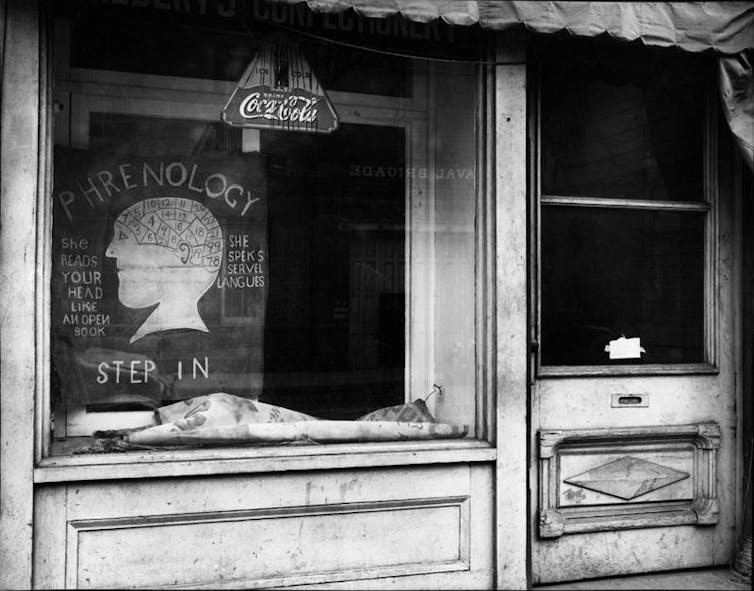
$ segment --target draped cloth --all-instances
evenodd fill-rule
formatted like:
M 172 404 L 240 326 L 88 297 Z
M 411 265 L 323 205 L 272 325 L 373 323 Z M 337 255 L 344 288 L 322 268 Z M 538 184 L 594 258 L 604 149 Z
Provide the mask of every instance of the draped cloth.
M 324 420 L 289 409 L 219 392 L 174 403 L 157 409 L 153 420 L 142 427 L 120 431 L 95 431 L 95 444 L 83 450 L 84 454 L 123 450 L 154 446 L 239 444 L 324 443 L 421 440 L 456 438 L 463 438 L 468 432 L 468 425 L 436 422 L 421 398 L 405 404 L 379 409 L 355 420 Z
M 752 69 L 752 54 L 744 52 L 754 49 L 754 2 L 552 2 L 473 0 L 444 0 L 439 2 L 427 0 L 272 0 L 295 5 L 303 1 L 315 12 L 336 13 L 351 9 L 360 16 L 368 18 L 385 18 L 399 14 L 410 21 L 426 23 L 441 19 L 450 25 L 463 26 L 478 25 L 486 29 L 503 30 L 522 25 L 533 32 L 549 34 L 564 31 L 579 36 L 597 36 L 603 34 L 628 42 L 639 40 L 646 45 L 678 48 L 692 52 L 712 50 L 723 55 L 719 58 L 719 79 L 723 110 L 744 160 L 754 171 L 754 90 L 754 73 Z
M 399 14 L 408 20 L 425 23 L 440 19 L 451 25 L 468 26 L 479 24 L 483 29 L 504 30 L 521 24 L 537 33 L 553 33 L 564 30 L 579 36 L 595 36 L 605 33 L 624 41 L 640 40 L 647 45 L 664 46 L 676 46 L 688 51 L 701 51 L 712 49 L 722 53 L 733 54 L 754 46 L 754 2 L 552 2 L 473 0 L 305 0 L 310 9 L 316 12 L 337 13 L 351 8 L 360 16 L 371 18 L 384 18 Z M 300 3 L 304 0 L 274 0 L 291 4 Z
M 750 170 L 754 173 L 754 52 L 748 51 L 735 56 L 719 58 L 719 77 L 722 107 L 727 121 L 743 158 Z

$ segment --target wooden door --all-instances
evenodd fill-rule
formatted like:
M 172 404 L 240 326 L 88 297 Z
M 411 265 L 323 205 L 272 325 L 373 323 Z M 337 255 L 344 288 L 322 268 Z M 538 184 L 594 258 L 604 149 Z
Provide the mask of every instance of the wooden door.
M 567 68 L 552 66 L 550 48 L 542 53 L 537 194 L 534 199 L 536 269 L 532 305 L 537 317 L 533 327 L 534 357 L 531 394 L 531 442 L 532 580 L 534 584 L 724 564 L 732 557 L 737 506 L 736 439 L 736 277 L 731 154 L 726 138 L 712 125 L 714 110 L 701 99 L 690 99 L 672 73 L 680 65 L 664 55 L 602 49 L 603 64 L 581 62 L 583 48 L 570 46 L 559 51 L 559 58 L 572 59 Z M 659 76 L 675 90 L 661 101 L 657 82 L 620 67 L 621 61 L 647 65 L 647 76 Z M 711 83 L 705 63 L 688 61 L 683 75 L 697 76 L 698 88 Z M 671 171 L 669 145 L 678 168 Z
M 534 443 L 535 454 L 532 478 L 537 480 L 531 503 L 537 514 L 533 559 L 533 581 L 537 583 L 726 564 L 732 552 L 735 509 L 735 420 L 730 403 L 732 379 L 657 378 L 625 381 L 577 379 L 536 383 L 533 419 L 537 427 Z M 624 406 L 622 400 L 642 399 L 639 408 Z

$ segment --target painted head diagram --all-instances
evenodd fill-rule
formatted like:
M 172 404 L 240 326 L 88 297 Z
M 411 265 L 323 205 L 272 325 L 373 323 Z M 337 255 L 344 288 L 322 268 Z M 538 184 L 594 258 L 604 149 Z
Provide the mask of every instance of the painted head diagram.
M 119 280 L 118 297 L 123 306 L 136 309 L 158 305 L 131 337 L 130 344 L 151 333 L 183 328 L 209 332 L 198 311 L 198 302 L 214 283 L 221 265 L 224 242 L 222 230 L 215 216 L 202 204 L 194 200 L 172 197 L 145 199 L 128 207 L 115 219 L 113 239 L 106 251 L 106 257 L 115 258 Z

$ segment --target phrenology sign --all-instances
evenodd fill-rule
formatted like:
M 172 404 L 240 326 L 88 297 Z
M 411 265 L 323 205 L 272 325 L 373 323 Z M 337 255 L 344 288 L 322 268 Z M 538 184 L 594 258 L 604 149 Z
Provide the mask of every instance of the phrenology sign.
M 56 155 L 53 216 L 52 328 L 53 360 L 66 399 L 105 400 L 121 392 L 138 392 L 155 399 L 170 400 L 219 390 L 254 397 L 261 387 L 267 275 L 267 190 L 258 155 L 191 159 L 172 157 L 141 159 L 137 157 L 103 161 L 83 152 L 60 149 Z

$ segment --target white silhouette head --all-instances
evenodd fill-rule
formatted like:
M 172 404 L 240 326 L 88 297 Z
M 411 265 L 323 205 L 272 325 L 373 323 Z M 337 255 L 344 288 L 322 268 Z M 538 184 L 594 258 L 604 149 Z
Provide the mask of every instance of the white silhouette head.
M 118 298 L 125 307 L 138 309 L 160 304 L 130 338 L 131 343 L 148 334 L 171 329 L 186 328 L 209 332 L 198 311 L 198 301 L 214 282 L 221 266 L 224 241 L 220 225 L 212 213 L 201 203 L 188 199 L 168 197 L 147 199 L 130 206 L 120 214 L 114 223 L 113 239 L 106 251 L 106 256 L 115 258 L 119 281 Z

